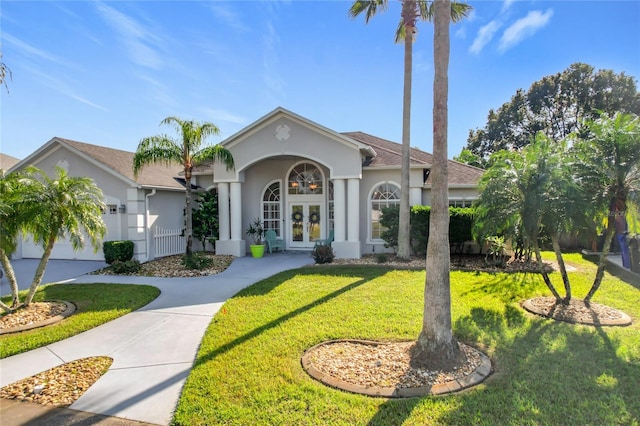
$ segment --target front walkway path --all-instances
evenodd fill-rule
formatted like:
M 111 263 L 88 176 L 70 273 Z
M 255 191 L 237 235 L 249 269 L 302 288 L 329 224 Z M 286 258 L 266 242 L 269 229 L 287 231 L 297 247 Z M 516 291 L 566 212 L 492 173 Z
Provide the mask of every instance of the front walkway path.
M 75 283 L 93 283 L 98 282 L 148 284 L 159 288 L 162 292 L 158 298 L 139 310 L 65 340 L 22 354 L 0 360 L 0 387 L 72 360 L 92 356 L 108 356 L 114 359 L 111 368 L 79 399 L 70 408 L 77 410 L 164 425 L 170 424 L 182 387 L 192 366 L 203 335 L 212 318 L 226 300 L 245 287 L 281 271 L 315 263 L 312 258 L 307 254 L 272 254 L 260 259 L 248 257 L 236 258 L 228 269 L 218 275 L 194 278 L 168 278 L 83 275 L 70 282 Z

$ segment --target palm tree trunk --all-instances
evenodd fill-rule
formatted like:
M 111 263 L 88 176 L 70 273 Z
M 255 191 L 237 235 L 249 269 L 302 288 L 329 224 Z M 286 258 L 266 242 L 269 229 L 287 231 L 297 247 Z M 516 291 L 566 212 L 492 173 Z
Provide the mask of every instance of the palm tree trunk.
M 193 227 L 191 201 L 192 201 L 191 174 L 191 170 L 185 170 L 185 179 L 186 191 L 185 210 L 186 222 L 185 227 L 186 247 L 185 254 L 189 257 L 192 253 L 192 249 L 193 237 L 192 239 Z
M 9 313 L 19 306 L 18 283 L 13 269 L 7 254 L 4 250 L 0 249 L 0 263 L 8 280 L 10 284 L 12 297 L 12 301 L 10 309 L 8 306 L 1 302 L 0 307 Z
M 54 234 L 48 241 L 46 246 L 42 257 L 39 263 L 31 285 L 28 293 L 23 306 L 27 306 L 31 303 L 37 289 L 41 282 L 50 256 L 54 245 L 56 240 L 56 236 Z
M 600 255 L 595 278 L 592 286 L 587 295 L 583 300 L 585 305 L 589 306 L 592 297 L 600 287 L 604 274 L 606 264 L 606 260 L 610 250 L 611 243 L 615 234 L 615 223 L 614 218 L 610 215 L 608 219 L 608 225 L 605 233 L 604 244 Z
M 563 281 L 565 292 L 564 304 L 569 304 L 572 297 L 571 286 L 570 282 L 569 277 L 566 270 L 566 266 L 564 262 L 557 234 L 553 233 L 551 236 L 552 245 L 560 271 L 561 276 Z
M 539 272 L 541 274 L 546 285 L 551 292 L 558 303 L 561 303 L 563 299 L 562 298 L 555 288 L 549 277 L 548 273 L 546 272 L 542 258 L 540 249 L 536 237 L 533 241 L 533 245 Z
M 450 21 L 450 0 L 435 0 L 434 25 L 434 68 L 433 147 L 434 164 L 432 170 L 432 203 L 429 238 L 427 248 L 426 267 L 427 273 L 425 282 L 423 326 L 411 356 L 411 364 L 415 367 L 424 367 L 432 369 L 452 370 L 454 366 L 458 365 L 464 355 L 460 350 L 452 331 L 451 308 L 449 235 L 447 139 L 448 125 L 448 69 L 450 49 L 449 29 Z
M 404 50 L 404 79 L 403 102 L 402 135 L 402 155 L 401 178 L 399 219 L 398 250 L 397 257 L 408 260 L 411 254 L 410 239 L 410 212 L 409 189 L 410 160 L 411 105 L 412 83 L 412 48 L 415 23 L 415 16 L 416 3 L 412 0 L 405 0 L 402 5 L 402 15 L 405 27 Z

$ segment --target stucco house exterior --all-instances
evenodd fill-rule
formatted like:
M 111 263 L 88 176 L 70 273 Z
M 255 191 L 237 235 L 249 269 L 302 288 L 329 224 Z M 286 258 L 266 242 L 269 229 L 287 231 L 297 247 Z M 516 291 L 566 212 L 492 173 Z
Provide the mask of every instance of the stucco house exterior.
M 382 208 L 400 203 L 401 144 L 360 132 L 339 133 L 283 108 L 279 107 L 220 143 L 233 154 L 235 169 L 229 170 L 221 163 L 199 165 L 194 171 L 191 184 L 195 191 L 218 191 L 219 233 L 215 246 L 216 253 L 245 257 L 251 243 L 244 230 L 257 217 L 282 240 L 286 251 L 311 251 L 316 241 L 334 235 L 332 246 L 337 258 L 358 258 L 365 254 L 389 251 L 381 238 L 382 227 L 379 222 Z M 71 176 L 90 176 L 103 191 L 107 208 L 103 216 L 108 229 L 105 241 L 127 239 L 135 242 L 135 258 L 143 262 L 170 253 L 160 247 L 159 233 L 169 230 L 179 234 L 184 225 L 185 192 L 181 166 L 150 165 L 142 169 L 138 177 L 133 176 L 132 167 L 133 153 L 55 137 L 9 170 L 21 169 L 31 164 L 52 175 L 56 166 L 63 167 Z M 449 165 L 449 199 L 451 205 L 466 206 L 477 197 L 477 186 L 483 170 L 450 160 Z M 410 176 L 410 205 L 429 205 L 431 188 L 429 177 L 433 157 L 428 153 L 412 148 Z M 73 252 L 68 242 L 62 240 L 56 244 L 52 258 L 69 259 L 103 259 L 102 250 L 95 254 L 90 246 L 80 253 Z M 40 257 L 43 250 L 26 238 L 14 257 Z M 173 252 L 181 253 L 185 246 L 179 241 Z
M 103 219 L 107 227 L 106 241 L 126 239 L 134 241 L 135 245 L 134 257 L 142 262 L 153 259 L 155 255 L 153 234 L 158 228 L 169 229 L 178 229 L 183 228 L 184 186 L 174 179 L 178 174 L 179 166 L 152 165 L 143 169 L 137 178 L 133 176 L 132 167 L 134 153 L 130 152 L 54 137 L 33 153 L 13 166 L 9 172 L 32 165 L 42 170 L 50 176 L 54 175 L 56 166 L 62 167 L 70 176 L 91 177 L 98 187 L 102 189 L 107 207 L 103 213 Z M 60 240 L 55 244 L 51 257 L 55 259 L 104 260 L 102 250 L 95 252 L 89 243 L 81 252 L 74 252 L 69 241 Z M 27 236 L 21 243 L 13 258 L 41 258 L 43 250 Z
M 216 253 L 243 256 L 247 252 L 249 243 L 243 230 L 255 218 L 261 218 L 268 229 L 273 229 L 283 241 L 287 250 L 311 250 L 316 239 L 325 239 L 332 231 L 334 239 L 332 246 L 337 258 L 360 258 L 363 254 L 386 251 L 379 222 L 382 208 L 399 202 L 401 162 L 401 145 L 361 132 L 339 133 L 282 108 L 277 108 L 222 142 L 234 157 L 235 169 L 227 171 L 223 164 L 204 165 L 196 170 L 196 183 L 203 188 L 217 187 L 219 199 L 219 238 L 216 243 Z M 477 196 L 477 186 L 483 170 L 450 160 L 449 165 L 449 198 L 452 205 L 469 205 Z M 410 205 L 429 205 L 431 186 L 429 176 L 433 156 L 417 149 L 412 149 L 410 173 Z

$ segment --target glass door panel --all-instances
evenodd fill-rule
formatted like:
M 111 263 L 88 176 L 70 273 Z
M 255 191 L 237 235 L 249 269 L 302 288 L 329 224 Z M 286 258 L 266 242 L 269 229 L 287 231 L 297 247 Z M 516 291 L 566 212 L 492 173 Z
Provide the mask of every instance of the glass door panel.
M 316 203 L 292 203 L 289 205 L 290 217 L 290 243 L 291 247 L 307 247 L 312 248 L 316 240 L 323 238 L 322 231 L 322 204 Z

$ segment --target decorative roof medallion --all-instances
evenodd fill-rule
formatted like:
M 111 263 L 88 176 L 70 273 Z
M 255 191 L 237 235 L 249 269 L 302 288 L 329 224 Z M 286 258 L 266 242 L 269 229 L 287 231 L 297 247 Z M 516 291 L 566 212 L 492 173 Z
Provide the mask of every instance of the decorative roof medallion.
M 291 130 L 289 126 L 285 124 L 282 124 L 276 127 L 275 134 L 276 138 L 281 141 L 284 141 L 289 139 L 291 132 Z

